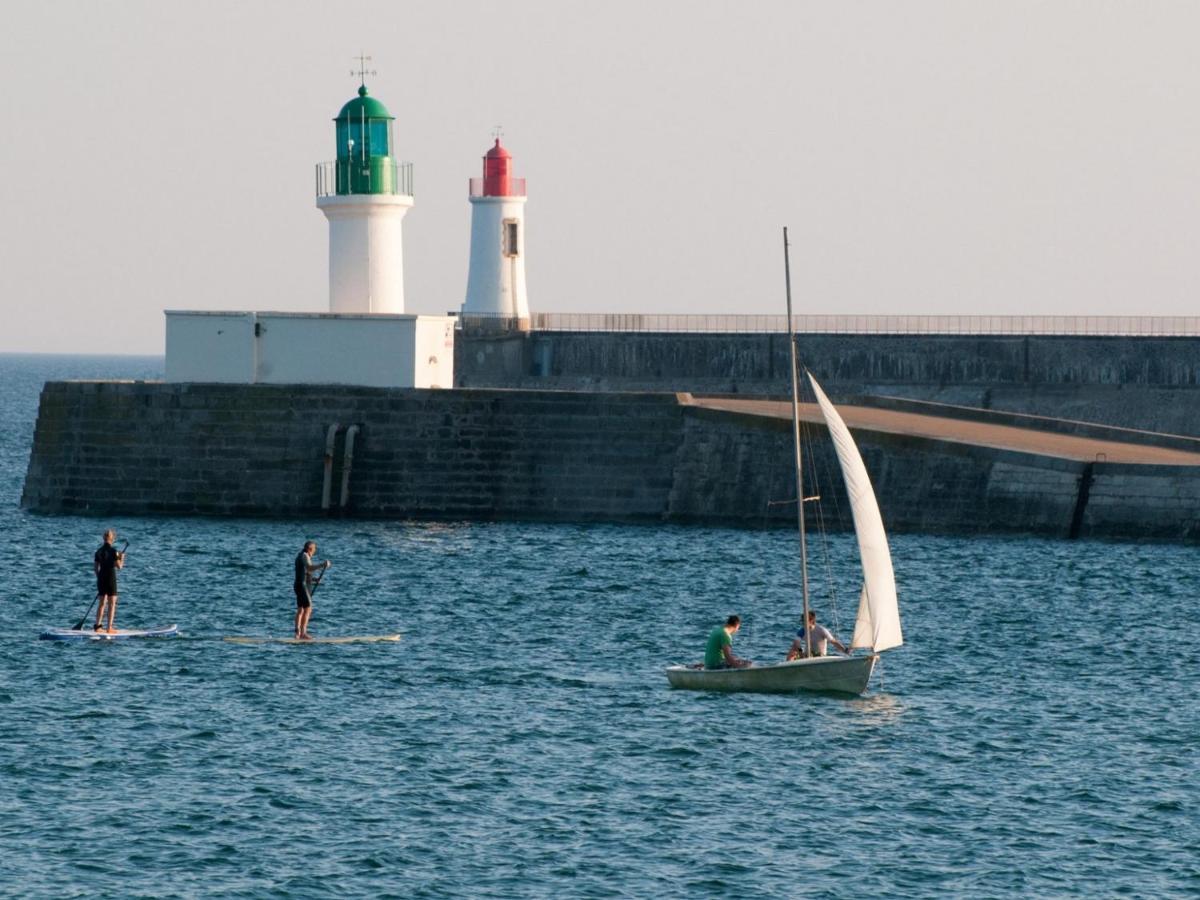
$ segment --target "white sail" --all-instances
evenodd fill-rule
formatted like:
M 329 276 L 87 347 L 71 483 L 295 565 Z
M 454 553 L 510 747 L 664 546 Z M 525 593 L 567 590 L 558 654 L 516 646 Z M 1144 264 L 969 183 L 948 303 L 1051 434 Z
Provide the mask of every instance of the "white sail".
M 894 574 L 886 535 L 874 492 L 860 454 L 848 428 L 813 376 L 807 373 L 832 438 L 850 501 L 863 570 L 864 582 L 851 646 L 879 651 L 901 645 L 903 641 L 900 625 Z

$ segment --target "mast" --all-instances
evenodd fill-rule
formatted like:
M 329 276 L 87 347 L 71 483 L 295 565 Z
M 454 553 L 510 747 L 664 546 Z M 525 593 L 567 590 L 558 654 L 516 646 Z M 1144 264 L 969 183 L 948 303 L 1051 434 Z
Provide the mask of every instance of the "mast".
M 800 554 L 803 609 L 802 622 L 805 631 L 806 657 L 812 657 L 812 634 L 808 627 L 809 595 L 802 464 L 799 423 L 797 358 L 792 315 L 792 304 L 790 280 L 790 263 L 788 234 L 786 225 L 783 230 L 787 308 L 787 328 L 789 344 L 791 383 L 791 398 L 798 529 Z

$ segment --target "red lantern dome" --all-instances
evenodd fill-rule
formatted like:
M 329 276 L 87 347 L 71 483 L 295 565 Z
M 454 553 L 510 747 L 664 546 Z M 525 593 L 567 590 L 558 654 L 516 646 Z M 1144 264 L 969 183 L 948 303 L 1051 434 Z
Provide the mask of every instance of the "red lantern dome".
M 510 196 L 512 192 L 512 155 L 508 150 L 501 146 L 500 139 L 496 138 L 494 146 L 488 151 L 484 158 L 483 179 L 483 196 Z

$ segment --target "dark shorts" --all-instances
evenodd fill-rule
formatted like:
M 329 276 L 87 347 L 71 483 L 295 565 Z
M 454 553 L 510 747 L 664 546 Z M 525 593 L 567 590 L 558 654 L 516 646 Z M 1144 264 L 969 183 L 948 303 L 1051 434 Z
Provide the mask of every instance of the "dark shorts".
M 98 576 L 97 583 L 97 594 L 101 596 L 114 596 L 118 594 L 117 580 L 115 572 Z
M 302 585 L 294 585 L 294 591 L 296 596 L 297 608 L 302 609 L 311 607 L 311 596 L 307 587 Z

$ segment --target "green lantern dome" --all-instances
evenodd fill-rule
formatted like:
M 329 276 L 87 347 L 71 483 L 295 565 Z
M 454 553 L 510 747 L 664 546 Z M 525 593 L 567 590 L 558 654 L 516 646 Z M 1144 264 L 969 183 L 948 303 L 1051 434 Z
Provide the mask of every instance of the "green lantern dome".
M 342 108 L 335 119 L 337 121 L 349 119 L 356 120 L 363 118 L 394 119 L 383 104 L 378 100 L 368 95 L 368 90 L 364 85 L 359 88 L 357 97 L 347 102 Z
M 365 84 L 358 89 L 358 96 L 345 104 L 335 119 L 337 167 L 336 193 L 340 195 L 359 194 L 397 194 L 396 164 L 391 155 L 394 119 L 381 101 L 369 96 Z

